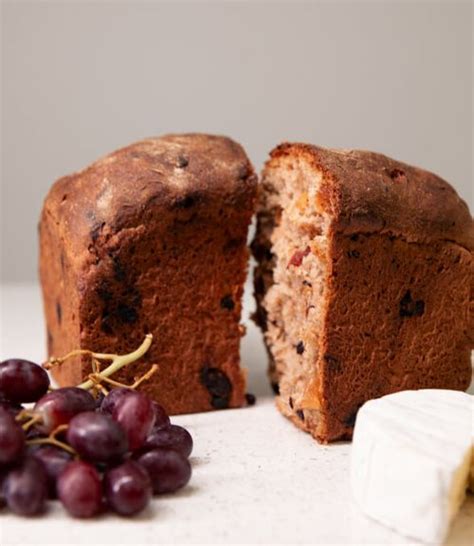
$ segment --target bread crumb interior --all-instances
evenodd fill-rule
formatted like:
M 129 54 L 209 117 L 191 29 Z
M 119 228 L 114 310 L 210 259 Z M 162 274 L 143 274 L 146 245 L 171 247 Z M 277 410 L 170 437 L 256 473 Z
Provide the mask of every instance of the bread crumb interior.
M 307 164 L 304 159 L 289 159 L 280 159 L 276 167 L 267 167 L 264 175 L 261 208 L 267 212 L 267 226 L 262 222 L 263 232 L 272 255 L 271 262 L 272 277 L 270 282 L 266 280 L 266 292 L 261 302 L 267 313 L 266 343 L 270 346 L 274 363 L 273 381 L 278 383 L 281 409 L 288 414 L 295 413 L 300 420 L 312 417 L 304 412 L 308 401 L 307 389 L 317 376 L 318 349 L 324 311 L 322 304 L 325 298 L 327 267 L 327 244 L 328 217 L 318 206 L 318 193 L 322 178 L 321 173 L 315 175 L 314 167 Z M 313 400 L 312 409 L 316 407 Z

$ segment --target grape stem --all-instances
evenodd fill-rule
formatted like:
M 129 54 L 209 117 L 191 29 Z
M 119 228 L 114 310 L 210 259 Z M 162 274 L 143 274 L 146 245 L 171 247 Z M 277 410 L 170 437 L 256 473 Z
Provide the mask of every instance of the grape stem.
M 24 408 L 16 415 L 15 419 L 18 421 L 21 421 L 26 419 L 30 419 L 35 415 L 31 410 Z
M 20 424 L 25 432 L 33 425 L 41 420 L 41 416 L 37 415 L 32 411 L 25 408 L 19 412 L 15 418 L 19 422 L 24 421 Z
M 56 439 L 56 437 L 58 434 L 67 430 L 69 426 L 68 424 L 63 424 L 58 426 L 50 433 L 49 438 L 51 438 Z
M 33 417 L 26 422 L 22 424 L 22 427 L 24 431 L 27 431 L 33 425 L 36 423 L 41 421 L 42 419 L 41 415 L 33 415 Z
M 103 377 L 100 373 L 93 373 L 88 376 L 95 386 L 101 386 L 100 383 L 103 382 L 114 387 L 123 387 L 134 390 L 142 383 L 150 378 L 158 369 L 158 365 L 153 364 L 149 370 L 142 376 L 137 379 L 133 384 L 129 385 L 116 381 L 107 377 Z
M 49 445 L 53 445 L 62 449 L 68 452 L 77 458 L 77 454 L 75 450 L 65 443 L 60 441 L 53 437 L 46 437 L 42 438 L 37 438 L 25 441 L 27 445 L 41 445 L 45 444 Z
M 92 361 L 92 370 L 94 374 L 96 374 L 100 373 L 100 363 L 97 359 L 93 358 Z
M 83 355 L 88 355 L 97 360 L 109 360 L 113 362 L 99 373 L 94 374 L 95 381 L 90 379 L 76 386 L 85 390 L 89 390 L 95 387 L 98 379 L 105 379 L 112 375 L 125 366 L 133 362 L 141 357 L 146 353 L 150 346 L 153 338 L 152 334 L 147 334 L 144 340 L 138 349 L 128 354 L 122 355 L 103 353 L 97 353 L 84 349 L 75 350 L 60 358 L 51 358 L 43 367 L 49 368 L 57 364 L 61 364 L 65 360 L 74 356 Z
M 36 438 L 26 441 L 27 445 L 37 445 L 46 444 L 53 445 L 62 449 L 77 457 L 78 455 L 76 451 L 72 447 L 56 438 L 58 434 L 67 430 L 69 425 L 67 424 L 62 424 L 55 428 L 47 437 L 41 438 Z
M 94 353 L 88 353 L 97 359 L 108 359 L 112 360 L 112 364 L 96 375 L 102 378 L 107 378 L 115 373 L 123 367 L 132 362 L 138 359 L 146 353 L 150 346 L 153 338 L 152 334 L 147 334 L 144 340 L 138 349 L 126 355 L 118 355 Z M 94 385 L 94 381 L 89 380 L 78 385 L 79 388 L 88 389 L 92 388 Z

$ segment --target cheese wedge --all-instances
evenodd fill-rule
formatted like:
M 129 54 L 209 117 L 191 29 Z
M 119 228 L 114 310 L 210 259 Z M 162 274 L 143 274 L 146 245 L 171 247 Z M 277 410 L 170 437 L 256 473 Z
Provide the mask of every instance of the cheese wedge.
M 456 391 L 427 389 L 415 391 L 403 391 L 367 402 L 358 412 L 354 433 L 351 457 L 351 484 L 354 497 L 365 514 L 407 536 L 429 543 L 441 543 L 446 536 L 450 525 L 464 499 L 468 485 L 474 491 L 473 423 L 474 407 L 474 397 L 465 393 Z

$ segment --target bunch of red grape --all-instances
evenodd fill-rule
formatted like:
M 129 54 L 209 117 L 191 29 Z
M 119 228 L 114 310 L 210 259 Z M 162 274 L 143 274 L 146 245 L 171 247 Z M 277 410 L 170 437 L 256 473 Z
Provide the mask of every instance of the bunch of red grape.
M 32 515 L 44 512 L 47 498 L 58 498 L 72 516 L 84 518 L 91 517 L 108 508 L 119 514 L 129 516 L 141 511 L 148 503 L 152 495 L 172 492 L 186 485 L 191 475 L 191 466 L 188 459 L 193 447 L 192 437 L 186 429 L 172 424 L 164 409 L 142 393 L 127 387 L 114 388 L 104 395 L 104 391 L 95 397 L 88 389 L 76 387 L 51 389 L 48 375 L 41 366 L 25 360 L 11 359 L 0 363 L 0 506 L 6 504 L 15 514 Z M 32 409 L 25 409 L 22 404 L 35 403 Z

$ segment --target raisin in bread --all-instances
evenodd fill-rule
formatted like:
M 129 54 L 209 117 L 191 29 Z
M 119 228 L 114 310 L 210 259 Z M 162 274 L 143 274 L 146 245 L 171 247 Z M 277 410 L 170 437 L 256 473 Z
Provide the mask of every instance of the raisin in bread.
M 467 389 L 471 378 L 470 352 L 473 345 L 474 225 L 468 208 L 451 186 L 433 174 L 395 161 L 382 155 L 363 151 L 336 151 L 303 144 L 283 144 L 274 150 L 263 171 L 257 231 L 252 250 L 256 258 L 255 289 L 257 301 L 256 319 L 263 331 L 270 359 L 270 373 L 280 411 L 321 442 L 350 438 L 358 408 L 367 400 L 400 390 L 426 388 Z
M 253 168 L 241 147 L 229 138 L 196 134 L 185 134 L 151 138 L 116 151 L 82 171 L 57 181 L 46 197 L 40 223 L 40 271 L 46 317 L 49 355 L 59 356 L 75 348 L 89 348 L 102 352 L 125 353 L 137 348 L 148 331 L 154 335 L 152 346 L 144 358 L 118 372 L 116 380 L 130 383 L 153 363 L 159 364 L 158 372 L 140 387 L 157 400 L 172 414 L 242 406 L 245 394 L 245 376 L 239 365 L 239 344 L 243 329 L 240 325 L 241 301 L 248 260 L 246 238 L 256 199 L 256 178 Z M 55 370 L 55 378 L 61 386 L 78 384 L 90 371 L 89 362 L 75 360 Z

